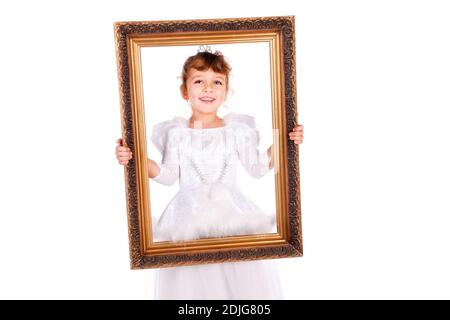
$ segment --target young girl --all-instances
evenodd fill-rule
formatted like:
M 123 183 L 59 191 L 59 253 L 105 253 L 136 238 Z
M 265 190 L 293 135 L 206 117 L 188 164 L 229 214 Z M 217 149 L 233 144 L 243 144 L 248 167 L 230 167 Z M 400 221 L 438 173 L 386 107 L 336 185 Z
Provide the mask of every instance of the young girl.
M 211 237 L 220 237 L 270 232 L 273 222 L 265 213 L 246 197 L 236 184 L 236 169 L 239 161 L 251 176 L 260 178 L 273 168 L 272 145 L 267 151 L 260 153 L 257 148 L 259 137 L 254 118 L 248 115 L 229 113 L 221 119 L 216 113 L 228 94 L 231 67 L 220 52 L 204 51 L 188 58 L 183 66 L 182 75 L 181 94 L 191 107 L 193 115 L 188 119 L 177 117 L 155 125 L 151 139 L 163 156 L 160 164 L 148 158 L 148 177 L 162 184 L 170 185 L 179 180 L 180 189 L 167 206 L 154 229 L 155 239 L 174 241 L 190 240 Z M 267 260 L 257 260 L 165 268 L 159 269 L 156 276 L 155 299 L 282 299 L 282 291 L 273 261 Z M 116 156 L 120 164 L 127 165 L 132 156 L 130 149 L 123 146 L 120 138 L 116 150 Z M 303 126 L 297 126 L 289 135 L 292 142 L 298 144 L 303 142 Z

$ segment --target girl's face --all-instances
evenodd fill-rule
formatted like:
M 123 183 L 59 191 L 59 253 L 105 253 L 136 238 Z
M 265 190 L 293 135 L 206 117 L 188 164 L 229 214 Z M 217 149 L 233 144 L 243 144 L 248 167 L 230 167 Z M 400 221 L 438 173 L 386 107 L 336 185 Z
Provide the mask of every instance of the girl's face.
M 192 109 L 201 113 L 216 113 L 218 109 L 225 100 L 227 92 L 227 84 L 225 75 L 215 72 L 210 69 L 206 71 L 200 71 L 195 69 L 191 69 L 188 74 L 188 77 L 186 81 L 186 89 L 182 89 L 182 95 L 184 99 L 189 100 Z

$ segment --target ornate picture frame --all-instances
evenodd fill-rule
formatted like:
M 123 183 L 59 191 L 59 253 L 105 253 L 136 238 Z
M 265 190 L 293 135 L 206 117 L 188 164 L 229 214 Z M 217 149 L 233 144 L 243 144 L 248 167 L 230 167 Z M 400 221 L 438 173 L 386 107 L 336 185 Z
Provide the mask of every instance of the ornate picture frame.
M 208 263 L 303 256 L 301 217 L 299 155 L 298 145 L 289 141 L 288 134 L 297 124 L 295 21 L 293 16 L 241 18 L 197 20 L 126 22 L 115 22 L 114 26 L 118 72 L 123 144 L 131 149 L 133 157 L 125 168 L 125 177 L 131 269 L 155 268 Z M 268 51 L 267 67 L 270 75 L 269 79 L 271 102 L 266 111 L 272 115 L 271 123 L 273 130 L 280 134 L 273 134 L 273 140 L 277 170 L 274 176 L 274 199 L 276 199 L 276 233 L 227 237 L 177 242 L 164 241 L 160 242 L 153 241 L 151 203 L 159 199 L 153 199 L 148 176 L 148 141 L 146 123 L 153 114 L 145 114 L 143 80 L 142 53 L 143 48 L 156 47 L 193 46 L 244 43 L 263 43 L 267 45 Z

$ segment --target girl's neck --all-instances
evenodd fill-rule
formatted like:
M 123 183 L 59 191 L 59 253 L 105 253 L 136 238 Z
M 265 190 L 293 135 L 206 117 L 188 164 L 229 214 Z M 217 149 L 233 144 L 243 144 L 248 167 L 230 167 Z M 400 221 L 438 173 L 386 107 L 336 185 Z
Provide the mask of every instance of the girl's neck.
M 212 128 L 219 127 L 223 126 L 223 120 L 216 115 L 218 114 L 204 114 L 200 115 L 192 114 L 191 118 L 189 120 L 189 127 L 192 128 Z

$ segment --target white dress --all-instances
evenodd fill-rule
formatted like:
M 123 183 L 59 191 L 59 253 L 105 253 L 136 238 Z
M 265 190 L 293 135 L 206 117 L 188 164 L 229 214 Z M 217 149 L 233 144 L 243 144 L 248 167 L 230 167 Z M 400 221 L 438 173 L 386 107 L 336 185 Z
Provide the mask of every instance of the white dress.
M 259 134 L 252 116 L 230 113 L 223 118 L 225 126 L 217 128 L 189 128 L 187 119 L 177 117 L 155 125 L 151 139 L 162 155 L 159 174 L 153 180 L 166 185 L 171 185 L 179 181 L 180 189 L 168 204 L 158 221 L 153 227 L 154 241 L 180 241 L 251 234 L 262 234 L 274 231 L 274 215 L 270 216 L 251 201 L 239 188 L 236 182 L 237 168 L 239 161 L 248 173 L 255 178 L 263 177 L 269 170 L 269 159 L 266 151 L 258 151 Z M 165 268 L 158 269 L 156 277 L 155 299 L 282 299 L 281 288 L 273 260 L 222 263 Z

